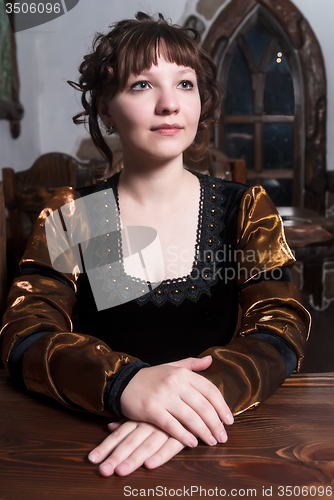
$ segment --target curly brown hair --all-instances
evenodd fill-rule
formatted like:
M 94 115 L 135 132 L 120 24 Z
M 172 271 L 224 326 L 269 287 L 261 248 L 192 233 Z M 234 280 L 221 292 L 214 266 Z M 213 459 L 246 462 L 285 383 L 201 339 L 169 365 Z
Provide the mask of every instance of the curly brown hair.
M 112 153 L 105 141 L 101 132 L 97 104 L 97 97 L 101 95 L 112 98 L 118 90 L 122 91 L 125 87 L 130 74 L 139 74 L 143 71 L 151 68 L 152 64 L 157 64 L 160 51 L 160 45 L 163 41 L 164 57 L 170 62 L 190 67 L 196 71 L 201 102 L 201 112 L 196 139 L 189 149 L 193 159 L 200 159 L 205 155 L 209 141 L 209 127 L 213 122 L 215 113 L 218 109 L 220 101 L 219 88 L 216 79 L 216 66 L 210 57 L 200 45 L 200 34 L 192 28 L 185 28 L 168 23 L 160 13 L 157 20 L 146 14 L 138 12 L 135 19 L 125 20 L 115 23 L 107 34 L 97 34 L 93 43 L 93 51 L 85 56 L 83 61 L 79 68 L 80 75 L 78 84 L 67 82 L 82 92 L 81 100 L 84 110 L 73 117 L 74 124 L 88 123 L 90 133 L 95 146 L 112 166 Z

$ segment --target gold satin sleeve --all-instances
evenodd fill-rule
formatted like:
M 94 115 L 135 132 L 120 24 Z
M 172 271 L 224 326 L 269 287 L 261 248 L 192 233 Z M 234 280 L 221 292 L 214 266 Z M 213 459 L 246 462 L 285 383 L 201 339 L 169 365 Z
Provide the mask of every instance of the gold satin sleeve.
M 299 291 L 293 284 L 285 281 L 271 280 L 250 283 L 252 278 L 278 267 L 291 267 L 295 261 L 285 239 L 282 220 L 275 207 L 262 187 L 253 187 L 246 191 L 240 204 L 237 225 L 238 230 L 236 258 L 238 283 L 240 287 L 239 300 L 241 315 L 241 325 L 228 345 L 208 349 L 200 356 L 210 355 L 214 358 L 211 366 L 201 373 L 220 389 L 227 403 L 235 415 L 258 405 L 274 393 L 286 378 L 286 369 L 283 359 L 275 347 L 263 340 L 248 335 L 262 332 L 271 333 L 281 338 L 295 350 L 298 360 L 297 370 L 299 370 L 305 353 L 310 326 L 310 316 L 307 310 L 301 305 Z
M 112 351 L 109 346 L 94 337 L 73 333 L 72 315 L 73 307 L 76 301 L 75 294 L 80 265 L 78 258 L 68 247 L 68 236 L 64 230 L 62 219 L 56 216 L 57 210 L 65 204 L 70 204 L 67 213 L 69 218 L 73 217 L 73 225 L 69 224 L 70 229 L 76 231 L 75 224 L 80 224 L 80 232 L 82 239 L 88 241 L 89 237 L 89 229 L 86 218 L 82 212 L 78 215 L 74 201 L 80 197 L 72 188 L 59 188 L 51 199 L 48 207 L 43 210 L 35 224 L 20 266 L 40 266 L 47 270 L 53 270 L 48 247 L 53 240 L 55 247 L 53 251 L 58 252 L 58 246 L 69 251 L 63 252 L 61 266 L 67 272 L 58 272 L 60 280 L 37 274 L 27 275 L 16 279 L 11 288 L 8 299 L 8 306 L 3 319 L 3 327 L 1 331 L 1 353 L 5 368 L 10 375 L 9 358 L 12 351 L 18 341 L 36 332 L 50 332 L 35 340 L 25 353 L 23 359 L 22 373 L 25 384 L 29 390 L 53 397 L 66 406 L 76 409 L 85 409 L 98 414 L 109 414 L 104 408 L 104 392 L 107 381 L 120 367 L 137 359 L 124 354 Z M 48 230 L 55 234 L 55 238 L 47 241 L 46 232 L 46 219 L 51 215 L 52 222 Z

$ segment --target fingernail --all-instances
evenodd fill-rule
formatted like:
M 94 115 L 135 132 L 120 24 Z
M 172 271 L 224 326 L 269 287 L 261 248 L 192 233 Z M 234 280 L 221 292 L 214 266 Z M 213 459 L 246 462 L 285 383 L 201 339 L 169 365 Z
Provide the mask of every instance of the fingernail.
M 120 464 L 117 468 L 117 473 L 127 473 L 129 469 L 129 465 L 127 463 L 124 463 Z
M 215 445 L 217 444 L 217 440 L 213 437 L 215 436 L 211 436 L 209 440 L 211 445 Z
M 192 447 L 196 447 L 198 443 L 196 439 L 194 438 L 192 438 L 189 443 L 189 446 Z
M 226 443 L 228 439 L 227 435 L 225 431 L 224 431 L 220 434 L 219 439 L 219 441 L 222 443 Z
M 111 475 L 113 471 L 113 470 L 110 464 L 106 463 L 105 463 L 101 465 L 99 469 L 105 475 Z
M 229 413 L 225 418 L 226 424 L 230 425 L 234 423 L 234 418 L 232 414 L 233 413 Z
M 93 451 L 88 455 L 88 459 L 92 462 L 93 462 L 93 463 L 97 461 L 99 457 L 99 453 L 95 451 Z

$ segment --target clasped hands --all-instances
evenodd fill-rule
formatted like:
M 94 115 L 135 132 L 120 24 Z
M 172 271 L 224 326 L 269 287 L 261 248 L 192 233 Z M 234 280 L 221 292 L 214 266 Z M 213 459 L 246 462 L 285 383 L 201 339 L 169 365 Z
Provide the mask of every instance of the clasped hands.
M 212 361 L 211 355 L 203 358 L 189 358 L 166 364 L 141 369 L 131 380 L 124 390 L 121 397 L 121 411 L 127 420 L 109 424 L 108 428 L 112 432 L 101 444 L 92 450 L 88 457 L 91 462 L 101 464 L 99 470 L 104 477 L 116 473 L 123 476 L 131 473 L 143 464 L 150 469 L 158 467 L 169 460 L 186 446 L 193 447 L 198 445 L 197 436 L 209 445 L 227 442 L 227 436 L 223 423 L 229 425 L 233 423 L 233 416 L 218 388 L 204 377 L 195 372 L 209 368 Z

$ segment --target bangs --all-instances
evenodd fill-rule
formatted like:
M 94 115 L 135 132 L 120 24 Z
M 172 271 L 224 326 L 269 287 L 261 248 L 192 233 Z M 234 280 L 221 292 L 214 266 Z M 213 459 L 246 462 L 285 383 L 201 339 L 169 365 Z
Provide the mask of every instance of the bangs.
M 149 70 L 153 64 L 157 66 L 159 57 L 162 56 L 170 63 L 175 63 L 180 66 L 191 67 L 199 76 L 203 71 L 198 54 L 198 50 L 197 45 L 184 30 L 171 30 L 169 25 L 152 23 L 152 26 L 141 27 L 140 32 L 134 30 L 125 36 L 119 48 L 119 54 L 116 79 L 118 80 L 119 90 L 124 90 L 130 74 L 140 74 L 145 70 Z

